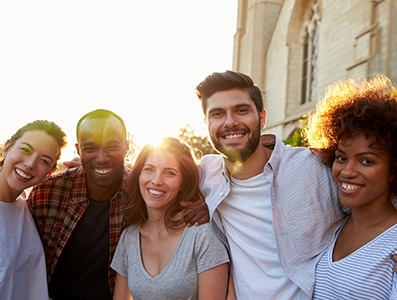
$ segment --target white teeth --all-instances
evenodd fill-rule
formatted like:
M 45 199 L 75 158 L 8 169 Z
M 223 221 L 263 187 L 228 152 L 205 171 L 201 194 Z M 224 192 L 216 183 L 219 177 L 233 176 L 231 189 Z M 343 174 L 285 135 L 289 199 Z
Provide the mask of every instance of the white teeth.
M 157 190 L 152 189 L 148 189 L 148 192 L 154 195 L 160 195 L 164 194 L 164 192 Z
M 26 173 L 19 169 L 15 169 L 16 173 L 20 176 L 23 177 L 23 178 L 28 180 L 32 178 L 32 176 Z
M 231 135 L 227 135 L 226 134 L 225 139 L 231 139 L 238 138 L 243 136 L 243 134 L 229 134 Z
M 99 174 L 104 175 L 108 174 L 111 170 L 110 168 L 108 169 L 101 169 L 95 168 L 94 171 Z
M 346 190 L 351 191 L 358 190 L 360 187 L 359 186 L 345 183 L 341 183 L 341 187 Z

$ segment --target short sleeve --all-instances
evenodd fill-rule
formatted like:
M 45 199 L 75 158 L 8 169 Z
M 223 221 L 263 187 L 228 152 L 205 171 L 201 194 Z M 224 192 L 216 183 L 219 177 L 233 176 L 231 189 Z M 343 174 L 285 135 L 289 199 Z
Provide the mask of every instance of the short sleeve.
M 127 277 L 128 273 L 128 264 L 126 252 L 128 244 L 128 237 L 131 233 L 130 228 L 128 227 L 123 230 L 123 231 L 118 242 L 112 261 L 110 266 L 113 269 L 118 273 L 124 277 Z
M 226 247 L 223 243 L 215 234 L 210 223 L 208 223 L 195 227 L 198 231 L 196 243 L 195 247 L 197 262 L 197 268 L 198 274 L 214 267 L 230 261 Z

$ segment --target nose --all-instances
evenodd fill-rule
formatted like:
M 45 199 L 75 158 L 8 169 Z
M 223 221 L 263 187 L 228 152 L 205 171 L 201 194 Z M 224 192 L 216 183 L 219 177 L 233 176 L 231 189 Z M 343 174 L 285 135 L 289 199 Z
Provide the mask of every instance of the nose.
M 160 172 L 155 172 L 153 175 L 151 180 L 152 184 L 156 185 L 160 185 L 162 182 L 162 177 Z
M 24 161 L 24 166 L 30 169 L 34 169 L 33 168 L 35 164 L 37 159 L 36 158 L 34 155 L 30 155 L 26 157 Z
M 357 173 L 354 163 L 348 162 L 341 168 L 340 173 L 343 177 L 348 178 L 356 177 Z
M 235 127 L 238 125 L 238 122 L 235 117 L 233 113 L 229 112 L 227 112 L 225 116 L 225 120 L 224 125 L 226 128 L 230 128 Z
M 96 157 L 96 160 L 99 162 L 103 162 L 107 161 L 109 157 L 108 154 L 106 150 L 102 148 L 101 147 L 98 151 L 98 153 Z

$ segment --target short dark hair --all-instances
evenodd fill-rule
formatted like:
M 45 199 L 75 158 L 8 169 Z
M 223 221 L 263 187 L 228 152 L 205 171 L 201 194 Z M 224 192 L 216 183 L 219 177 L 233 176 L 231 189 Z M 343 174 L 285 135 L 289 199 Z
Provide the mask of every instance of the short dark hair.
M 250 97 L 253 101 L 259 114 L 263 109 L 263 100 L 261 91 L 250 76 L 239 72 L 228 70 L 224 72 L 215 72 L 205 78 L 202 82 L 197 85 L 196 89 L 196 93 L 199 99 L 201 100 L 203 113 L 205 114 L 207 109 L 207 99 L 211 97 L 214 94 L 221 91 L 226 91 L 234 89 L 239 89 L 245 91 L 247 91 Z
M 79 129 L 82 122 L 87 119 L 108 119 L 113 117 L 117 119 L 120 123 L 122 127 L 124 136 L 126 137 L 127 136 L 127 132 L 124 120 L 117 114 L 109 110 L 105 109 L 97 109 L 92 111 L 91 111 L 82 116 L 79 120 L 76 127 L 76 137 L 78 138 Z

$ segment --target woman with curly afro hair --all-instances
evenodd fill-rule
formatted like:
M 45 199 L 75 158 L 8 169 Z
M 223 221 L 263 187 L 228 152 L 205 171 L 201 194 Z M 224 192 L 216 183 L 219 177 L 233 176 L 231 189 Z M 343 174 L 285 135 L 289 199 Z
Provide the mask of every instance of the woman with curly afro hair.
M 310 148 L 320 154 L 325 164 L 330 165 L 336 183 L 338 187 L 341 204 L 350 208 L 350 213 L 343 222 L 332 243 L 322 256 L 317 266 L 314 299 L 393 299 L 397 298 L 396 285 L 396 274 L 393 270 L 394 265 L 391 256 L 397 253 L 397 211 L 393 203 L 397 190 L 397 88 L 390 79 L 381 74 L 366 80 L 349 79 L 337 82 L 327 87 L 324 97 L 319 102 L 316 110 L 309 118 L 307 126 L 303 132 Z

